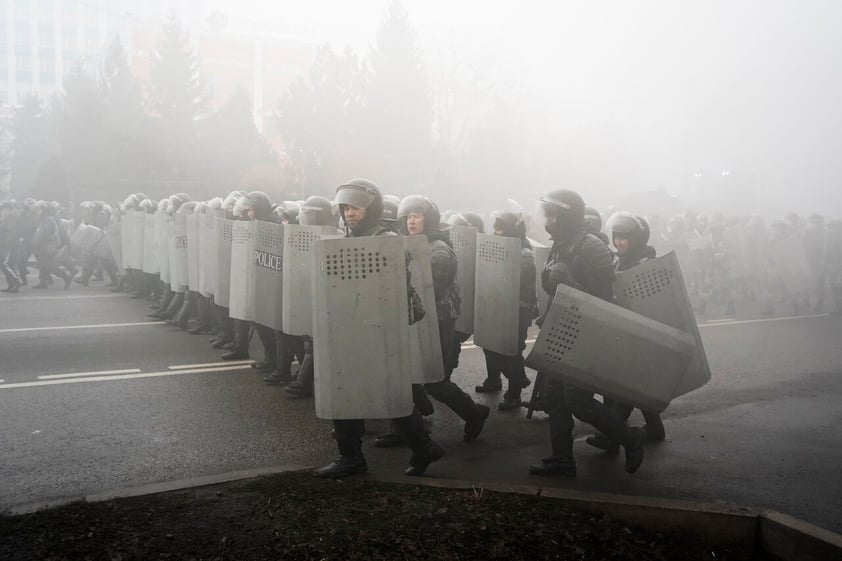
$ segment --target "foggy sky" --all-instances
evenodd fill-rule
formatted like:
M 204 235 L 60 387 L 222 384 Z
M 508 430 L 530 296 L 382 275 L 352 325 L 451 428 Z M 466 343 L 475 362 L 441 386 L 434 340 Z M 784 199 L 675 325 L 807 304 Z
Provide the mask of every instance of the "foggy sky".
M 842 90 L 839 70 L 842 66 L 842 3 L 831 1 L 731 1 L 499 2 L 427 0 L 404 0 L 434 84 L 454 61 L 467 65 L 489 82 L 490 94 L 514 101 L 522 111 L 536 152 L 547 151 L 546 157 L 536 157 L 536 166 L 550 160 L 539 181 L 579 189 L 595 204 L 608 205 L 628 192 L 661 188 L 692 202 L 712 196 L 723 210 L 777 214 L 786 210 L 842 215 L 842 196 L 839 191 L 842 168 Z M 313 37 L 340 49 L 348 45 L 365 54 L 390 0 L 355 2 L 317 0 L 306 2 L 269 2 L 220 0 L 214 3 L 236 16 L 258 17 L 308 27 Z

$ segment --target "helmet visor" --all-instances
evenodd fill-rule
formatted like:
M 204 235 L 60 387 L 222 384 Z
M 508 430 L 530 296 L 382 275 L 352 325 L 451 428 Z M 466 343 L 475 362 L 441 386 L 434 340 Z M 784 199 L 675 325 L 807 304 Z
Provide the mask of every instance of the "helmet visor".
M 338 205 L 345 204 L 360 208 L 367 209 L 374 201 L 376 197 L 376 193 L 370 188 L 363 186 L 350 184 L 341 186 L 337 189 L 334 203 Z

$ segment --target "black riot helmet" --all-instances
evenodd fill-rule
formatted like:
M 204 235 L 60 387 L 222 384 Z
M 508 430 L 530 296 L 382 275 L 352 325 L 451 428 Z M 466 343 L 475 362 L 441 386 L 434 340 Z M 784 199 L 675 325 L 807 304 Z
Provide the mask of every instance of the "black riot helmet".
M 476 228 L 479 233 L 484 233 L 484 222 L 482 218 L 478 213 L 471 211 L 463 211 L 461 212 L 457 212 L 451 215 L 447 221 L 450 225 L 463 226 L 468 226 Z
M 333 205 L 327 198 L 320 196 L 312 196 L 305 200 L 299 211 L 298 217 L 300 224 L 310 226 L 327 226 L 334 224 L 334 218 Z
M 187 201 L 180 206 L 176 212 L 176 214 L 192 214 L 195 212 L 195 208 L 197 204 L 195 201 Z
M 405 235 L 407 232 L 406 221 L 409 214 L 420 214 L 424 216 L 424 232 L 426 233 L 439 230 L 440 224 L 440 212 L 436 204 L 430 199 L 422 195 L 410 195 L 401 200 L 397 215 L 401 225 L 401 230 Z
M 154 200 L 150 199 L 144 199 L 137 204 L 137 209 L 145 213 L 152 214 L 156 211 L 158 204 Z M 96 208 L 90 205 L 89 210 L 91 215 L 95 215 L 97 212 Z
M 183 193 L 179 193 L 169 197 L 169 200 L 167 209 L 167 213 L 171 215 L 175 214 L 179 207 L 186 202 L 190 201 L 191 199 L 188 194 Z
M 496 215 L 493 227 L 494 233 L 509 237 L 514 237 L 522 239 L 526 237 L 526 225 L 522 215 L 506 211 L 508 212 L 502 212 Z
M 278 223 L 292 224 L 299 224 L 300 210 L 300 205 L 295 201 L 291 201 L 287 200 L 274 206 L 272 211 L 272 215 Z
M 244 195 L 238 199 L 234 207 L 233 212 L 235 217 L 239 218 L 250 210 L 253 211 L 255 220 L 267 221 L 270 220 L 272 212 L 272 205 L 268 195 L 261 191 L 253 191 Z
M 559 189 L 548 193 L 539 199 L 540 205 L 546 219 L 545 229 L 555 241 L 564 239 L 580 228 L 585 221 L 585 203 L 581 196 L 575 191 L 564 189 Z
M 383 199 L 380 189 L 373 181 L 362 178 L 355 178 L 347 181 L 337 188 L 334 203 L 338 205 L 344 223 L 344 205 L 348 205 L 366 209 L 364 219 L 355 227 L 362 232 L 377 225 L 382 217 L 383 209 Z
M 398 213 L 401 200 L 400 198 L 394 195 L 383 195 L 383 215 L 381 219 L 394 222 L 398 220 Z
M 589 206 L 585 206 L 585 219 L 589 224 L 590 228 L 596 231 L 601 231 L 603 224 L 603 218 L 598 210 Z
M 646 246 L 649 240 L 650 234 L 650 228 L 647 222 L 643 218 L 631 214 L 627 212 L 619 212 L 610 218 L 609 224 L 612 235 L 612 242 L 615 237 L 622 237 L 630 240 L 631 246 L 636 249 L 640 249 Z

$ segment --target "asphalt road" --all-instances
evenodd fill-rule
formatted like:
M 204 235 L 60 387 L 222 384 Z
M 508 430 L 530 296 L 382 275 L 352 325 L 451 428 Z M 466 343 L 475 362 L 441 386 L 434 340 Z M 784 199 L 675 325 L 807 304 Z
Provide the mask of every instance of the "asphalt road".
M 219 365 L 219 352 L 209 348 L 207 336 L 193 336 L 160 322 L 147 321 L 148 302 L 112 294 L 100 285 L 74 286 L 67 290 L 55 288 L 0 297 L 0 510 L 109 489 L 278 465 L 305 467 L 324 464 L 336 454 L 328 421 L 315 419 L 312 400 L 288 399 L 280 388 L 266 386 L 249 364 Z M 549 454 L 547 421 L 541 413 L 527 421 L 524 412 L 493 412 L 482 435 L 474 443 L 462 443 L 460 420 L 442 404 L 429 422 L 434 438 L 447 449 L 446 457 L 429 468 L 429 477 L 563 487 L 583 490 L 724 502 L 779 510 L 842 533 L 842 318 L 819 314 L 793 318 L 760 319 L 749 306 L 737 319 L 698 318 L 714 377 L 706 387 L 675 400 L 664 415 L 668 441 L 647 447 L 645 462 L 637 474 L 625 474 L 621 456 L 607 456 L 582 441 L 592 430 L 578 424 L 575 451 L 580 474 L 575 479 L 537 478 L 526 473 L 528 464 Z M 403 471 L 410 453 L 404 449 L 380 450 L 364 445 L 371 473 L 393 476 Z M 472 388 L 485 377 L 482 352 L 468 344 L 453 379 L 474 396 Z M 368 439 L 388 428 L 385 421 L 372 421 Z M 501 395 L 476 395 L 476 400 L 495 406 Z M 252 357 L 261 358 L 257 337 L 252 341 Z

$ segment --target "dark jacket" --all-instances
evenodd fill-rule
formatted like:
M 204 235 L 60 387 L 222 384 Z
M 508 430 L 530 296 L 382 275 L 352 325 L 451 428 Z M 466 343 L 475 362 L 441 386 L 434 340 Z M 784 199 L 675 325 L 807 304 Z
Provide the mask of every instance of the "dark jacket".
M 457 318 L 461 312 L 461 300 L 456 282 L 458 262 L 447 230 L 437 230 L 427 234 L 431 253 L 431 265 L 438 318 L 440 321 L 448 319 L 452 320 Z
M 534 252 L 530 243 L 527 239 L 522 238 L 521 261 L 520 286 L 520 315 L 523 322 L 528 317 L 530 323 L 538 315 L 537 300 L 536 275 L 536 269 Z
M 38 253 L 46 253 L 44 254 L 56 253 L 61 245 L 60 240 L 59 226 L 56 220 L 53 216 L 45 215 L 41 218 L 35 231 L 32 242 L 33 252 Z
M 554 242 L 542 273 L 542 287 L 552 300 L 559 284 L 564 284 L 605 300 L 613 300 L 613 289 L 612 285 L 614 278 L 613 255 L 605 244 L 597 237 L 588 233 L 584 225 L 565 239 Z
M 19 237 L 17 227 L 17 217 L 10 215 L 6 219 L 0 220 L 0 254 L 13 251 L 18 247 Z

